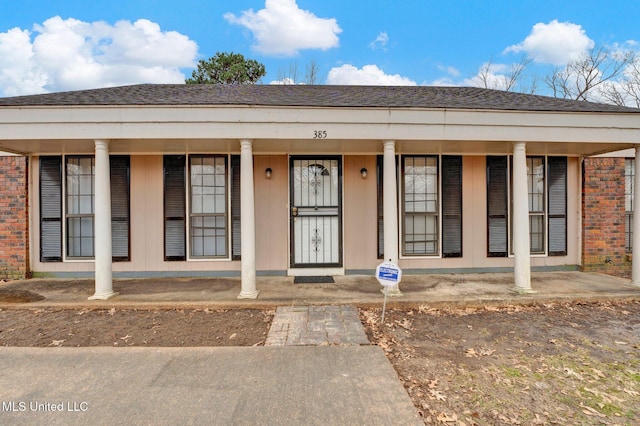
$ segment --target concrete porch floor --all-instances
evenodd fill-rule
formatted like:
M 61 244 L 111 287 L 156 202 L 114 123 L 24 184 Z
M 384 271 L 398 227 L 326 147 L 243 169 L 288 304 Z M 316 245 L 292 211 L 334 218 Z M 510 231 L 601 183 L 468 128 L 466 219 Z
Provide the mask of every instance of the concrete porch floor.
M 335 284 L 294 284 L 293 277 L 257 277 L 257 289 L 261 292 L 256 300 L 237 300 L 240 289 L 240 278 L 170 278 L 114 279 L 113 288 L 119 295 L 107 301 L 87 301 L 94 292 L 93 279 L 54 279 L 42 278 L 12 281 L 0 284 L 0 294 L 15 291 L 29 292 L 45 298 L 41 300 L 27 303 L 6 303 L 0 296 L 0 306 L 29 306 L 86 307 L 115 306 L 150 307 L 201 306 L 233 308 L 266 307 L 293 305 L 339 305 L 374 306 L 381 305 L 383 300 L 382 288 L 373 276 L 351 275 L 334 277 Z M 635 299 L 640 300 L 640 287 L 631 286 L 629 279 L 594 273 L 586 273 L 574 271 L 556 272 L 533 272 L 531 284 L 535 294 L 521 295 L 514 293 L 513 273 L 436 274 L 424 275 L 404 275 L 400 287 L 403 295 L 399 297 L 389 297 L 386 304 L 390 307 L 401 305 L 458 306 L 474 306 L 512 304 L 529 304 L 568 301 L 594 301 Z

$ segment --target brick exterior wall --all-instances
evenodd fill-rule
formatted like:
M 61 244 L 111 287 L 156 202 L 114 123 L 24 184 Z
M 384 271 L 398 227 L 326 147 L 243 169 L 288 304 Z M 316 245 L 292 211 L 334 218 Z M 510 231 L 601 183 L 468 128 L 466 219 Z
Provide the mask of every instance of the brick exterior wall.
M 625 158 L 585 158 L 583 165 L 582 214 L 582 270 L 589 272 L 601 272 L 617 275 L 626 275 L 630 273 L 631 267 L 630 257 L 625 253 Z
M 9 156 L 0 156 L 0 279 L 21 279 L 29 277 L 28 192 L 28 161 L 27 157 Z

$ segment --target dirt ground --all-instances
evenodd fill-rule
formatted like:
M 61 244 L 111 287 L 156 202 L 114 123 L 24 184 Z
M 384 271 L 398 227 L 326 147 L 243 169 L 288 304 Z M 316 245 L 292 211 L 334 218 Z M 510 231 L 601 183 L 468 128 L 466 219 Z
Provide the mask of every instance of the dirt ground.
M 274 311 L 257 310 L 163 309 L 152 310 L 120 309 L 14 309 L 0 309 L 0 346 L 138 346 L 185 347 L 210 346 L 257 346 L 264 344 Z
M 394 310 L 386 313 L 384 327 L 380 323 L 380 310 L 361 310 L 361 317 L 371 341 L 383 347 L 426 424 L 476 425 L 552 425 L 640 425 L 640 301 L 616 304 L 555 304 L 536 307 L 524 307 L 442 310 L 424 308 L 412 310 Z
M 468 425 L 537 424 L 588 425 L 602 424 L 631 425 L 640 424 L 640 302 L 579 304 L 572 303 L 527 307 L 437 310 L 426 307 L 386 311 L 384 327 L 380 322 L 381 309 L 360 309 L 361 318 L 370 340 L 384 349 L 426 424 Z M 264 344 L 273 313 L 269 310 L 155 309 L 75 309 L 29 308 L 19 302 L 18 294 L 13 294 L 15 307 L 0 309 L 0 346 L 251 346 Z

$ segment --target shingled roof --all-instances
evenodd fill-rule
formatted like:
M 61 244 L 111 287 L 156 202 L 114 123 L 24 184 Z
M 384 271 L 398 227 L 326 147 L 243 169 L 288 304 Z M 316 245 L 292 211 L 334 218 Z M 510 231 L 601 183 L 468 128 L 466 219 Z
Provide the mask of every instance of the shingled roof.
M 230 85 L 142 84 L 117 87 L 13 97 L 0 98 L 0 107 L 41 106 L 140 106 L 169 105 L 254 106 L 364 108 L 408 108 L 459 109 L 570 112 L 640 113 L 640 109 L 588 102 L 470 87 L 400 86 L 261 85 Z

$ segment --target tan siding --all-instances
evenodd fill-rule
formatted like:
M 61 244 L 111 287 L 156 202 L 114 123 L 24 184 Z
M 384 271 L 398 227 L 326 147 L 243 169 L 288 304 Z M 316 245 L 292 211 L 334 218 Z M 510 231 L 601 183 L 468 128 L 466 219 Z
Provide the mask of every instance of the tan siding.
M 377 219 L 376 156 L 345 156 L 343 170 L 344 190 L 343 197 L 344 201 L 343 208 L 344 261 L 345 269 L 373 269 L 380 262 L 377 258 Z M 366 179 L 362 178 L 360 171 L 363 167 L 368 169 L 368 175 Z
M 163 215 L 163 156 L 131 156 L 131 261 L 129 265 L 122 264 L 114 265 L 114 269 L 127 266 L 126 270 L 141 271 L 149 270 L 154 271 L 167 269 L 162 265 L 164 256 Z
M 288 263 L 288 157 L 284 155 L 272 155 L 268 156 L 254 156 L 256 239 L 256 270 L 271 270 L 282 271 L 287 269 Z M 266 179 L 265 170 L 269 167 L 273 170 L 271 179 Z

